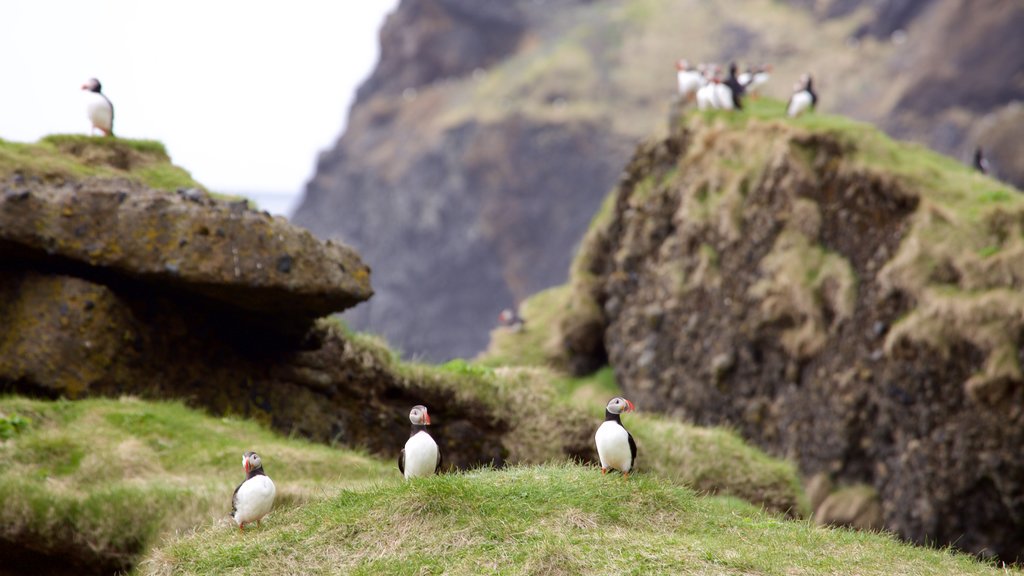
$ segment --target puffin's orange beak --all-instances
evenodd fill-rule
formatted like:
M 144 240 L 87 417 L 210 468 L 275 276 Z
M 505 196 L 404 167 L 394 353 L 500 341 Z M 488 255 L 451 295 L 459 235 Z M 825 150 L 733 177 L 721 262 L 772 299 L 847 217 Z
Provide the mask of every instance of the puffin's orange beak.
M 429 413 L 424 412 L 424 424 L 426 425 L 430 425 L 431 423 Z
M 635 407 L 633 403 L 627 399 L 626 398 L 626 402 L 628 407 L 627 411 L 630 412 L 635 411 Z
M 246 459 L 243 464 L 243 467 L 246 474 L 247 475 L 249 471 L 250 464 L 248 460 L 249 459 Z
M 84 84 L 81 87 L 82 90 L 87 90 L 88 88 L 88 86 Z

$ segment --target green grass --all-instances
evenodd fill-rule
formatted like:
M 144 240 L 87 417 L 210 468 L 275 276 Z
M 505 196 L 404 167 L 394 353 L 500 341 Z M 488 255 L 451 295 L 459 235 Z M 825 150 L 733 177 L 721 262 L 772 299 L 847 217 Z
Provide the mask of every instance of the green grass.
M 0 446 L 0 536 L 11 541 L 33 540 L 35 548 L 54 553 L 71 549 L 97 562 L 128 567 L 162 534 L 188 529 L 202 522 L 226 522 L 233 489 L 242 480 L 241 453 L 251 449 L 261 453 L 268 473 L 278 485 L 278 505 L 289 505 L 345 487 L 360 486 L 390 474 L 397 476 L 391 465 L 355 452 L 281 437 L 249 421 L 211 417 L 177 403 L 131 400 L 39 401 L 13 397 L 0 398 L 0 420 L 20 422 L 15 433 Z
M 498 471 L 486 469 L 407 482 L 388 481 L 369 488 L 351 490 L 278 511 L 261 529 L 245 534 L 212 524 L 160 547 L 140 566 L 141 574 L 250 574 L 254 573 L 351 574 L 811 574 L 906 575 L 951 574 L 973 575 L 1008 573 L 961 554 L 906 545 L 887 535 L 816 527 L 805 521 L 787 520 L 732 498 L 702 496 L 652 475 L 636 474 L 625 480 L 617 474 L 602 476 L 597 468 L 564 464 L 535 467 L 516 467 Z
M 164 145 L 158 141 L 86 136 L 69 134 L 48 136 L 35 143 L 20 143 L 0 140 L 0 179 L 6 179 L 16 174 L 29 178 L 37 178 L 47 181 L 59 182 L 93 177 L 104 178 L 125 178 L 140 182 L 152 188 L 171 191 L 181 188 L 204 188 L 185 170 L 172 164 Z

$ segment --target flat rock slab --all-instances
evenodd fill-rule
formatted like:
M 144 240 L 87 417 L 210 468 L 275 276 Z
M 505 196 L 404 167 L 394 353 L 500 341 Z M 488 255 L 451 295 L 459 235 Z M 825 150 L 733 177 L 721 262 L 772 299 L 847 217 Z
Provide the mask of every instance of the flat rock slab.
M 352 248 L 329 241 L 324 242 L 286 219 L 249 209 L 245 201 L 215 200 L 197 189 L 172 193 L 152 190 L 130 181 L 90 180 L 58 186 L 41 183 L 7 182 L 0 194 L 0 261 L 44 261 L 55 267 L 75 267 L 88 274 L 111 274 L 173 291 L 182 290 L 227 304 L 238 309 L 276 316 L 315 318 L 348 308 L 371 297 L 370 270 Z

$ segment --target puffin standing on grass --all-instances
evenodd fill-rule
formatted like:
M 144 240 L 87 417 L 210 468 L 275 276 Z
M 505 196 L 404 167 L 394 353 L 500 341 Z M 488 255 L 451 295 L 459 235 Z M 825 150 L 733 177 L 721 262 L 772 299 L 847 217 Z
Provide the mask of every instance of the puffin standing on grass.
M 109 99 L 101 92 L 102 88 L 101 84 L 98 79 L 92 78 L 82 85 L 82 90 L 87 91 L 87 115 L 91 123 L 90 136 L 95 129 L 99 129 L 105 136 L 113 136 L 113 128 L 114 111 L 113 106 Z
M 816 105 L 817 99 L 817 95 L 813 88 L 813 82 L 811 74 L 806 74 L 802 76 L 803 86 L 798 85 L 797 89 L 791 97 L 787 105 L 787 116 L 794 117 L 798 116 L 808 109 L 813 111 Z
M 276 492 L 275 486 L 271 479 L 265 474 L 260 457 L 257 453 L 248 450 L 243 457 L 243 468 L 247 478 L 235 489 L 232 500 L 232 517 L 242 532 L 245 524 L 256 522 L 258 526 L 262 518 L 268 514 L 272 508 Z
M 626 478 L 634 466 L 637 450 L 635 442 L 631 434 L 622 426 L 620 414 L 636 410 L 633 403 L 623 397 L 615 397 L 607 403 L 605 420 L 597 430 L 595 437 L 602 473 L 606 474 L 609 469 L 618 469 Z
M 416 405 L 411 409 L 409 418 L 412 424 L 410 436 L 399 456 L 398 465 L 406 480 L 416 477 L 428 476 L 439 472 L 442 464 L 442 455 L 439 446 L 426 430 L 426 426 L 430 425 L 430 418 L 426 407 L 422 405 Z

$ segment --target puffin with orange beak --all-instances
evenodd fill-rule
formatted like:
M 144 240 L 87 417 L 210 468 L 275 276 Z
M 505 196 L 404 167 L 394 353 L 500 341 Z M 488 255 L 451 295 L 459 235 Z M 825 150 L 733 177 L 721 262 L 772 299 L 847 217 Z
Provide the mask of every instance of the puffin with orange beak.
M 426 407 L 422 405 L 416 405 L 411 409 L 409 417 L 412 425 L 410 436 L 399 456 L 398 465 L 406 480 L 416 477 L 428 476 L 439 472 L 442 465 L 442 454 L 438 445 L 425 428 L 431 424 L 429 414 Z
M 114 111 L 113 106 L 109 99 L 102 92 L 102 86 L 98 79 L 92 78 L 82 85 L 82 90 L 87 91 L 87 101 L 86 106 L 87 114 L 92 126 L 90 133 L 94 130 L 100 130 L 105 136 L 113 136 L 112 125 L 113 127 Z
M 243 456 L 243 469 L 247 477 L 235 490 L 232 500 L 232 518 L 239 527 L 240 531 L 244 531 L 244 525 L 256 522 L 258 526 L 262 518 L 268 514 L 272 508 L 276 492 L 275 485 L 265 473 L 259 455 L 249 450 Z
M 607 403 L 605 420 L 597 430 L 595 437 L 602 473 L 606 473 L 610 469 L 619 470 L 626 478 L 634 466 L 637 450 L 636 444 L 631 434 L 623 427 L 620 417 L 622 413 L 635 411 L 635 407 L 631 401 L 621 397 L 615 397 Z

